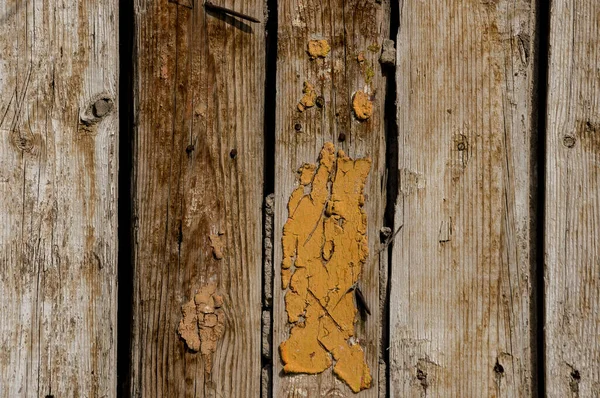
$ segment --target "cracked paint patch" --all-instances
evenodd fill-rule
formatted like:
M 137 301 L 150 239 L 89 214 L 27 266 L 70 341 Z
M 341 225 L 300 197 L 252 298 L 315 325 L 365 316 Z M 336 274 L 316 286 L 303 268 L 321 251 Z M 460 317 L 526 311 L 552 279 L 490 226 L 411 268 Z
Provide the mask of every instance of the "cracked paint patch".
M 217 343 L 223 336 L 225 321 L 225 314 L 222 308 L 223 304 L 223 297 L 216 293 L 216 283 L 211 283 L 198 290 L 193 299 L 182 305 L 182 311 L 183 317 L 179 324 L 178 333 L 192 352 L 201 352 L 203 359 L 206 378 L 210 381 L 210 375 L 212 371 L 213 359 L 213 355 L 216 350 Z
M 326 40 L 309 40 L 307 47 L 307 52 L 311 60 L 319 57 L 324 58 L 329 54 L 330 50 L 330 46 Z
M 354 95 L 352 104 L 354 113 L 357 118 L 362 121 L 367 120 L 372 115 L 373 109 L 373 105 L 369 97 L 365 92 L 361 91 L 357 91 Z
M 332 365 L 334 373 L 355 392 L 370 388 L 372 380 L 369 368 L 364 359 L 364 352 L 353 336 L 357 309 L 354 302 L 353 293 L 368 255 L 367 230 L 367 217 L 364 209 L 364 188 L 371 164 L 370 158 L 353 160 L 340 150 L 336 156 L 333 143 L 326 143 L 321 150 L 318 165 L 306 164 L 299 169 L 299 187 L 292 192 L 288 204 L 289 217 L 283 229 L 282 289 L 289 289 L 284 296 L 288 321 L 292 325 L 289 338 L 279 346 L 285 373 L 321 373 Z
M 306 109 L 314 106 L 317 98 L 317 94 L 315 90 L 313 85 L 306 81 L 305 80 L 303 87 L 303 96 L 297 106 L 298 110 L 302 112 Z

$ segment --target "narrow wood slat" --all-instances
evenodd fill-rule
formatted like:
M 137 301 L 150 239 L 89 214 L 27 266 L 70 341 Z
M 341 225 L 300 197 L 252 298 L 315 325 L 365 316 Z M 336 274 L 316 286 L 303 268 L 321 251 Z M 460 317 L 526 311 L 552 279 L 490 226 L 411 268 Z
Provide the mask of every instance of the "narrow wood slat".
M 547 113 L 546 219 L 545 232 L 546 275 L 546 377 L 547 397 L 591 397 L 600 395 L 600 295 L 600 245 L 597 240 L 600 229 L 599 185 L 600 181 L 599 152 L 600 148 L 600 3 L 593 0 L 557 0 L 552 3 L 550 33 L 550 55 Z
M 427 2 L 408 0 L 401 3 L 397 58 L 397 115 L 399 134 L 399 193 L 396 208 L 396 226 L 404 225 L 394 243 L 391 267 L 390 373 L 391 397 L 435 396 L 452 397 L 532 396 L 534 371 L 532 367 L 532 307 L 534 215 L 532 211 L 535 186 L 532 187 L 534 160 L 532 128 L 535 15 L 530 1 L 443 1 Z
M 289 326 L 284 301 L 285 291 L 281 289 L 282 229 L 288 217 L 287 203 L 291 193 L 298 185 L 296 170 L 305 163 L 316 163 L 321 149 L 326 142 L 332 142 L 336 149 L 342 149 L 352 158 L 371 157 L 372 164 L 365 188 L 369 255 L 360 280 L 360 286 L 372 313 L 368 318 L 357 316 L 356 336 L 364 352 L 373 380 L 372 387 L 361 392 L 357 396 L 374 397 L 379 395 L 379 376 L 381 321 L 378 309 L 380 281 L 385 285 L 386 254 L 380 251 L 379 231 L 382 226 L 385 203 L 385 142 L 384 119 L 385 80 L 378 60 L 383 40 L 388 38 L 389 26 L 389 2 L 363 1 L 342 1 L 292 0 L 278 3 L 278 38 L 275 185 L 274 249 L 274 304 L 273 327 L 274 339 L 273 354 L 274 368 L 273 393 L 274 397 L 329 396 L 350 396 L 352 392 L 345 383 L 333 375 L 331 368 L 318 375 L 283 374 L 279 345 L 289 338 Z M 373 100 L 373 114 L 367 121 L 359 122 L 352 111 L 353 94 L 360 90 L 367 92 Z M 303 96 L 302 90 L 305 80 L 313 85 L 317 94 L 323 97 L 324 103 L 322 108 L 317 105 L 302 112 L 298 111 L 297 105 Z M 326 40 L 332 50 L 323 58 L 309 59 L 307 52 L 308 41 L 313 39 Z M 357 58 L 361 52 L 365 60 L 361 63 Z M 340 134 L 344 134 L 345 141 L 338 140 Z
M 137 397 L 254 397 L 260 395 L 261 277 L 261 217 L 263 174 L 263 128 L 265 44 L 264 24 L 250 24 L 217 12 L 205 11 L 200 1 L 135 0 L 135 90 L 134 175 L 135 259 L 131 393 Z M 213 282 L 223 299 L 224 323 L 222 336 L 216 338 L 216 352 L 206 358 L 189 350 L 178 334 L 183 304 L 193 299 L 196 292 Z M 265 20 L 263 0 L 227 1 L 218 4 Z M 223 243 L 222 256 L 211 248 L 211 234 Z M 212 371 L 204 366 L 212 360 Z
M 45 397 L 116 396 L 116 350 L 117 176 L 118 122 L 117 106 L 118 62 L 117 29 L 118 13 L 117 2 L 112 0 L 83 1 L 6 1 L 0 3 L 0 293 L 0 397 Z

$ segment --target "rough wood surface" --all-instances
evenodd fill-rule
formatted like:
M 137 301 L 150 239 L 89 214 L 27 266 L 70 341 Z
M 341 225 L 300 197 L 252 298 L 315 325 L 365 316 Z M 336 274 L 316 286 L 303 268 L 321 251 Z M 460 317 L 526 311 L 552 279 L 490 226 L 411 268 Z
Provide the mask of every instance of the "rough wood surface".
M 200 1 L 135 0 L 135 93 L 136 128 L 134 135 L 134 179 L 135 257 L 131 393 L 137 397 L 255 397 L 260 395 L 261 321 L 261 235 L 263 167 L 263 106 L 265 51 L 263 1 L 225 1 L 221 5 L 259 17 L 263 23 L 251 25 L 220 13 L 205 10 Z M 210 296 L 212 282 L 216 284 L 216 294 L 223 297 L 222 310 L 224 314 L 223 335 L 214 334 L 216 345 L 215 353 L 192 353 L 177 334 L 183 306 L 201 289 L 201 295 Z M 204 320 L 205 328 L 214 318 L 211 313 Z M 209 307 L 218 308 L 214 296 Z
M 316 163 L 324 142 L 333 142 L 337 149 L 342 149 L 354 159 L 369 156 L 373 161 L 365 190 L 368 225 L 367 232 L 369 255 L 359 283 L 373 314 L 368 317 L 357 317 L 356 336 L 365 353 L 373 381 L 371 388 L 363 391 L 357 396 L 374 397 L 378 395 L 381 320 L 378 313 L 380 274 L 380 254 L 379 231 L 382 225 L 385 196 L 385 158 L 384 113 L 385 83 L 378 60 L 383 39 L 388 38 L 389 20 L 389 2 L 381 4 L 374 1 L 343 1 L 293 0 L 278 3 L 278 40 L 275 180 L 274 257 L 274 344 L 273 348 L 274 374 L 273 397 L 294 397 L 349 396 L 354 395 L 345 383 L 333 375 L 331 368 L 318 375 L 287 375 L 283 373 L 279 345 L 290 337 L 284 300 L 285 291 L 281 289 L 282 229 L 288 217 L 287 204 L 291 193 L 298 185 L 296 171 L 305 163 Z M 352 109 L 352 100 L 355 93 L 361 90 L 367 92 L 373 100 L 373 114 L 367 121 L 359 122 Z M 305 81 L 313 85 L 317 95 L 323 97 L 323 106 L 316 105 L 301 112 L 296 108 L 303 96 L 303 86 Z M 331 51 L 325 56 L 310 60 L 307 52 L 309 40 L 327 40 Z M 343 143 L 337 138 L 344 133 Z
M 112 0 L 86 1 L 7 1 L 0 2 L 0 290 L 0 397 L 43 397 L 116 396 L 116 274 L 117 230 L 116 221 L 118 125 L 117 106 L 117 2 Z
M 399 135 L 399 194 L 396 209 L 396 226 L 403 225 L 394 243 L 391 268 L 390 373 L 391 397 L 437 396 L 447 397 L 506 396 L 532 396 L 531 300 L 532 268 L 532 99 L 532 49 L 535 18 L 529 1 L 408 1 L 401 2 L 397 57 L 397 112 Z
M 600 175 L 599 157 L 600 143 L 600 3 L 594 0 L 557 0 L 552 3 L 550 35 L 550 57 L 547 116 L 546 217 L 545 235 L 546 271 L 546 367 L 547 397 L 585 397 L 600 396 L 600 342 L 599 338 L 600 316 L 600 246 L 596 240 L 600 230 L 600 210 L 598 206 Z

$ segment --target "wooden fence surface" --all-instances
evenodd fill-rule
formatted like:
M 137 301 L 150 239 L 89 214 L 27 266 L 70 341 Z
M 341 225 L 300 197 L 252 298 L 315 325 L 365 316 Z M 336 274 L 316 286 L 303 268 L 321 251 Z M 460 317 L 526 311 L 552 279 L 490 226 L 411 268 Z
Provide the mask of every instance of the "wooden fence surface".
M 600 3 L 594 0 L 480 0 L 332 0 L 224 0 L 214 4 L 257 18 L 258 23 L 195 0 L 81 0 L 3 0 L 0 9 L 0 397 L 517 397 L 600 397 L 600 189 Z
M 547 103 L 545 236 L 546 378 L 548 395 L 559 397 L 590 397 L 600 395 L 600 280 L 600 246 L 596 240 L 600 230 L 599 182 L 600 118 L 600 3 L 592 0 L 564 1 L 553 1 L 551 12 L 550 48 Z
M 117 3 L 111 0 L 69 2 L 51 1 L 3 1 L 0 5 L 0 266 L 0 394 L 4 397 L 114 396 L 116 383 L 117 317 L 117 264 L 118 84 Z
M 398 89 L 398 146 L 399 194 L 396 206 L 396 224 L 403 225 L 392 252 L 390 315 L 390 383 L 392 396 L 532 396 L 534 376 L 532 369 L 532 242 L 534 177 L 532 135 L 533 68 L 531 43 L 535 36 L 534 10 L 528 1 L 466 2 L 443 1 L 431 2 L 404 1 L 401 10 L 396 77 Z

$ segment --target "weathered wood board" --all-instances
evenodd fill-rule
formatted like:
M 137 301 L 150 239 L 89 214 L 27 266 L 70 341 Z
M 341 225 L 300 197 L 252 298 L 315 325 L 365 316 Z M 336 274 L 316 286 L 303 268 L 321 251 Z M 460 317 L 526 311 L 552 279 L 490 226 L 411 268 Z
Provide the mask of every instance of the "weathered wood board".
M 600 278 L 600 245 L 597 237 L 600 232 L 600 210 L 598 203 L 600 192 L 600 3 L 594 0 L 552 1 L 550 33 L 550 59 L 548 75 L 546 197 L 545 223 L 546 301 L 546 388 L 548 397 L 591 397 L 600 395 Z
M 275 179 L 274 253 L 273 378 L 273 397 L 315 396 L 348 396 L 353 394 L 348 386 L 333 374 L 331 367 L 318 375 L 285 374 L 279 348 L 291 335 L 284 299 L 287 290 L 282 290 L 281 266 L 282 258 L 282 231 L 288 217 L 288 200 L 293 190 L 298 187 L 297 170 L 305 163 L 316 164 L 321 150 L 326 142 L 330 142 L 354 159 L 369 157 L 372 162 L 364 191 L 369 255 L 360 276 L 359 285 L 370 307 L 372 316 L 357 315 L 355 342 L 362 348 L 372 379 L 371 386 L 356 396 L 375 397 L 385 385 L 379 385 L 380 338 L 379 291 L 381 266 L 385 277 L 387 268 L 379 240 L 379 231 L 382 226 L 385 203 L 385 145 L 384 122 L 385 81 L 378 61 L 383 40 L 387 39 L 389 30 L 389 3 L 370 1 L 341 1 L 294 0 L 278 2 L 278 41 Z M 373 113 L 367 120 L 359 121 L 353 109 L 353 99 L 358 91 L 365 92 L 373 105 Z M 326 40 L 330 51 L 311 60 L 307 51 L 310 40 Z M 304 81 L 313 86 L 316 97 L 314 106 L 299 111 L 298 106 L 303 97 Z M 295 214 L 302 218 L 308 214 Z
M 390 374 L 391 397 L 437 396 L 444 397 L 515 396 L 524 397 L 533 395 L 531 300 L 532 288 L 533 194 L 532 112 L 534 12 L 530 1 L 401 1 L 399 34 L 397 40 L 397 115 L 399 135 L 399 191 L 394 224 L 403 226 L 394 242 L 391 265 Z
M 134 74 L 136 125 L 134 136 L 134 178 L 135 255 L 131 394 L 135 396 L 180 397 L 255 397 L 260 395 L 261 289 L 261 234 L 263 170 L 263 128 L 265 44 L 264 32 L 264 4 L 262 0 L 227 2 L 220 4 L 259 17 L 263 23 L 251 25 L 220 13 L 205 11 L 202 2 L 135 0 L 135 40 L 136 46 Z M 200 354 L 191 352 L 177 333 L 183 305 L 193 299 L 199 289 L 215 289 L 210 307 L 218 308 L 216 294 L 224 298 L 221 308 L 207 313 L 204 326 L 217 333 L 203 340 Z M 204 343 L 216 342 L 214 354 Z
M 44 397 L 115 396 L 116 391 L 117 235 L 117 167 L 118 145 L 117 85 L 118 81 L 117 2 L 112 0 L 84 1 L 7 1 L 0 2 L 0 292 L 0 397 Z

